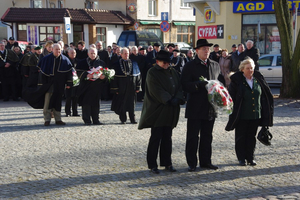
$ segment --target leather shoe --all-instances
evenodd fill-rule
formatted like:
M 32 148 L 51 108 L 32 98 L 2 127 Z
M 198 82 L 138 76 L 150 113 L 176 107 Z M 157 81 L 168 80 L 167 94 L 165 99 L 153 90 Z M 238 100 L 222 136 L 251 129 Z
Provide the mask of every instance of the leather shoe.
M 133 124 L 137 124 L 137 122 L 135 121 L 130 122 Z
M 62 121 L 56 121 L 56 123 L 55 121 L 56 125 L 66 125 L 66 123 Z
M 71 116 L 80 117 L 80 115 L 78 114 L 74 114 Z
M 99 121 L 92 124 L 97 125 L 102 125 L 104 124 Z
M 161 172 L 156 168 L 152 168 L 150 171 L 155 174 L 159 174 Z
M 251 161 L 247 161 L 248 165 L 252 166 L 256 166 L 258 164 L 253 160 L 249 160 Z
M 126 124 L 126 122 L 121 122 L 121 124 Z
M 170 166 L 166 166 L 165 169 L 166 170 L 172 172 L 176 172 L 177 171 L 171 164 Z
M 49 126 L 50 125 L 50 121 L 45 121 L 44 124 L 44 126 Z
M 70 117 L 71 115 L 70 114 L 66 114 L 66 117 Z
M 193 167 L 189 166 L 188 169 L 189 172 L 193 172 L 196 171 L 196 167 Z
M 245 160 L 239 160 L 239 165 L 242 166 L 246 166 Z
M 91 125 L 91 122 L 85 122 L 85 125 Z
M 204 168 L 216 170 L 219 168 L 216 166 L 211 164 L 207 164 L 205 165 L 200 165 L 201 168 Z

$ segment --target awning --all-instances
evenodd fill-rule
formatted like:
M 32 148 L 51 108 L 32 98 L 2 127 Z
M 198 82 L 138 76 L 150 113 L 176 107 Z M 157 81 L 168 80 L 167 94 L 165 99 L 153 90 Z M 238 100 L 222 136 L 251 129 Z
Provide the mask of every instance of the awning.
M 194 22 L 174 22 L 174 25 L 181 25 L 190 26 L 194 26 L 197 24 Z
M 140 24 L 147 25 L 153 24 L 158 25 L 162 24 L 161 23 L 161 21 L 140 21 Z

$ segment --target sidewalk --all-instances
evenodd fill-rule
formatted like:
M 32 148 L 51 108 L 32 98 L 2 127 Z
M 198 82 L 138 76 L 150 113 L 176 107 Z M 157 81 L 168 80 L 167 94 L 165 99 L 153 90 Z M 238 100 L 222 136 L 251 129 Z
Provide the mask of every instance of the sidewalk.
M 178 171 L 173 174 L 162 169 L 159 175 L 151 174 L 147 168 L 146 159 L 146 151 L 150 133 L 149 129 L 137 130 L 137 125 L 127 124 L 121 126 L 117 115 L 110 111 L 110 101 L 101 103 L 100 121 L 106 124 L 102 126 L 84 126 L 81 117 L 62 117 L 67 126 L 56 126 L 52 120 L 50 127 L 43 126 L 43 119 L 42 110 L 34 110 L 24 102 L 0 102 L 0 199 L 123 199 L 228 199 L 300 199 L 300 100 L 275 99 L 275 109 L 274 126 L 269 129 L 273 135 L 272 146 L 265 146 L 258 142 L 255 155 L 258 165 L 254 167 L 249 166 L 243 167 L 238 165 L 234 149 L 234 131 L 228 132 L 224 131 L 228 116 L 222 115 L 215 121 L 212 163 L 219 166 L 219 170 L 205 170 L 197 168 L 197 172 L 188 172 L 185 156 L 186 119 L 184 117 L 184 107 L 182 107 L 180 119 L 177 127 L 173 130 L 173 165 Z M 140 118 L 142 103 L 137 103 L 136 116 Z

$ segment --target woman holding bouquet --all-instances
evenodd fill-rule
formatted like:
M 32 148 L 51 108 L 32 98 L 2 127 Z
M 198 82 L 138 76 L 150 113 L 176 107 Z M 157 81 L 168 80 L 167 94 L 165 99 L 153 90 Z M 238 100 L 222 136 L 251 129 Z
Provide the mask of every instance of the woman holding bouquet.
M 258 126 L 273 126 L 273 97 L 271 91 L 262 74 L 258 71 L 254 71 L 255 65 L 254 61 L 250 58 L 245 59 L 247 60 L 242 61 L 239 67 L 239 72 L 237 72 L 231 76 L 231 82 L 229 87 L 229 91 L 234 103 L 233 113 L 230 115 L 228 123 L 225 129 L 228 131 L 235 129 L 235 149 L 237 157 L 239 161 L 239 165 L 244 166 L 247 164 L 254 166 L 257 164 L 254 160 L 254 152 L 256 144 L 256 139 L 255 137 L 257 132 Z

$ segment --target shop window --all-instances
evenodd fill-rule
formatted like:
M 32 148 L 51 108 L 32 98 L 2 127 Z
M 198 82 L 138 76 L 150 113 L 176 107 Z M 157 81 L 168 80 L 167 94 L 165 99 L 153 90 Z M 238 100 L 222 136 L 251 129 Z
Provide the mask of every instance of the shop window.
M 42 25 L 39 29 L 39 33 L 40 33 L 39 37 L 40 43 L 44 43 L 49 40 L 57 41 L 61 40 L 61 32 L 60 34 L 61 27 L 59 26 L 52 26 L 42 27 Z
M 102 43 L 103 48 L 105 48 L 107 44 L 106 33 L 106 28 L 104 27 L 97 27 L 96 30 L 96 35 L 97 41 L 101 41 Z
M 193 46 L 195 34 L 195 26 L 188 26 L 180 25 L 182 26 L 177 26 L 177 42 L 184 42 L 192 45 Z
M 276 21 L 275 14 L 260 14 L 258 15 L 243 15 L 242 38 L 241 42 L 244 44 L 248 41 L 246 40 L 251 40 L 254 42 L 254 46 L 259 49 L 260 53 L 261 54 L 280 53 L 281 46 L 280 43 L 280 39 L 277 24 L 276 26 Z
M 191 7 L 189 3 L 185 3 L 184 0 L 181 0 L 181 8 L 190 8 Z
M 30 3 L 30 7 L 33 8 L 42 8 L 42 0 L 31 0 Z
M 27 28 L 26 24 L 18 24 L 18 31 L 17 29 L 18 39 L 20 41 L 27 41 Z
M 151 16 L 156 16 L 157 14 L 157 4 L 156 0 L 148 0 L 148 15 Z

